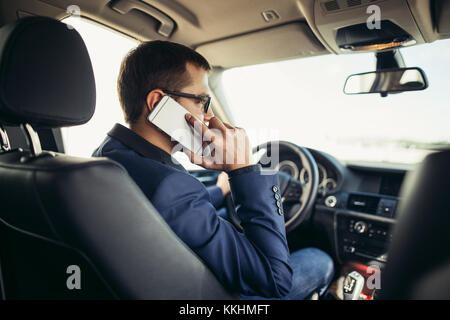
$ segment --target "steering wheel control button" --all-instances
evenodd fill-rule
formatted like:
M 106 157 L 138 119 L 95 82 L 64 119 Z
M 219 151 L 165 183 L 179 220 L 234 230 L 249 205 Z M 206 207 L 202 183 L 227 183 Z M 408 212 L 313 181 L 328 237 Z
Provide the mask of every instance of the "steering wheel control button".
M 283 212 L 281 208 L 278 208 L 278 213 L 280 216 L 283 215 Z
M 337 198 L 334 196 L 328 196 L 325 200 L 325 204 L 327 207 L 334 208 L 336 206 L 337 202 Z
M 279 189 L 278 188 L 275 184 L 272 188 L 272 189 L 274 193 L 278 192 Z

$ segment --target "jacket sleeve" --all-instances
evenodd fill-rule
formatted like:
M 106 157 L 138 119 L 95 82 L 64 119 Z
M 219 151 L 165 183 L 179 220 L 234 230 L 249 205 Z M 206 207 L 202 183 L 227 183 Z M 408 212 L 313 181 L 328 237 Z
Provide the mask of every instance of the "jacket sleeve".
M 206 187 L 206 189 L 209 195 L 211 202 L 216 209 L 220 207 L 223 202 L 224 198 L 222 191 L 219 186 L 213 185 L 215 186 L 210 186 Z
M 238 212 L 244 228 L 244 233 L 240 233 L 231 223 L 217 216 L 216 211 L 203 184 L 193 177 L 183 173 L 174 172 L 167 176 L 158 186 L 156 191 L 150 200 L 174 231 L 208 266 L 216 275 L 223 285 L 234 291 L 238 290 L 241 294 L 268 297 L 281 297 L 287 294 L 291 288 L 292 270 L 289 264 L 289 250 L 287 245 L 283 215 L 279 215 L 273 190 L 279 188 L 277 175 L 263 175 L 259 172 L 251 172 L 235 175 L 230 180 L 232 195 L 235 203 L 240 205 Z

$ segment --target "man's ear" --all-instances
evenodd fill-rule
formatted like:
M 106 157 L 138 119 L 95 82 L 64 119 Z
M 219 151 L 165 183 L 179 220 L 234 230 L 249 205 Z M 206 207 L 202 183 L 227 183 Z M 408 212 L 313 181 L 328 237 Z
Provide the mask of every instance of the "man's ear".
M 150 91 L 147 96 L 146 99 L 146 106 L 149 113 L 154 110 L 154 109 L 159 101 L 161 100 L 164 95 L 164 93 L 159 89 L 155 89 L 151 91 Z

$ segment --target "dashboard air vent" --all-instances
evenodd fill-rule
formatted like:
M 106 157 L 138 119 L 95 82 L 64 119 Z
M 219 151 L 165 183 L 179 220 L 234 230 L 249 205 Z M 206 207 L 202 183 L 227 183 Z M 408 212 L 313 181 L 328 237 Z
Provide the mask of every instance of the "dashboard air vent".
M 351 194 L 349 197 L 347 206 L 349 210 L 352 210 L 366 213 L 375 214 L 376 214 L 378 206 L 380 199 L 379 197 L 373 196 L 355 194 Z

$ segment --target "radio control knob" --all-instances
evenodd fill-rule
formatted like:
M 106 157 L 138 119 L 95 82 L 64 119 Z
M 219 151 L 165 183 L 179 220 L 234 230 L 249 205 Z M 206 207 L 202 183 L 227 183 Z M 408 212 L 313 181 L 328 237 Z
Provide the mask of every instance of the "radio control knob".
M 366 223 L 362 221 L 359 221 L 355 223 L 354 228 L 355 231 L 360 234 L 365 233 L 367 230 L 367 225 Z

